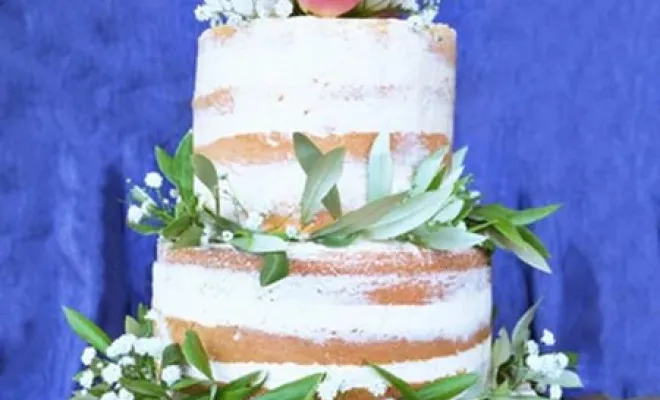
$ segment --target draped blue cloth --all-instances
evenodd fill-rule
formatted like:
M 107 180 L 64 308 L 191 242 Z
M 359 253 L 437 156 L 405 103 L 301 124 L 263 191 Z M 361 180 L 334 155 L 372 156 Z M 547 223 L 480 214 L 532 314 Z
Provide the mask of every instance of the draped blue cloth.
M 660 394 L 660 354 L 656 345 L 660 332 L 660 303 L 653 294 L 660 285 L 660 164 L 656 160 L 660 150 L 660 2 L 649 0 L 445 0 L 440 20 L 451 23 L 459 33 L 456 144 L 470 146 L 467 164 L 486 200 L 524 208 L 558 201 L 565 204 L 557 215 L 534 228 L 552 251 L 553 276 L 536 273 L 501 251 L 494 258 L 495 299 L 499 309 L 498 325 L 510 325 L 536 298 L 544 297 L 534 329 L 537 336 L 544 327 L 556 332 L 559 348 L 578 352 L 587 392 L 601 391 L 619 397 Z M 192 16 L 195 1 L 29 0 L 0 0 L 0 369 L 0 400 L 67 399 L 84 344 L 70 332 L 60 311 L 63 304 L 79 309 L 115 335 L 121 330 L 123 315 L 150 301 L 150 263 L 154 257 L 154 240 L 131 233 L 124 224 L 126 178 L 137 180 L 155 167 L 151 147 L 158 144 L 171 150 L 190 125 L 197 34 L 204 28 Z

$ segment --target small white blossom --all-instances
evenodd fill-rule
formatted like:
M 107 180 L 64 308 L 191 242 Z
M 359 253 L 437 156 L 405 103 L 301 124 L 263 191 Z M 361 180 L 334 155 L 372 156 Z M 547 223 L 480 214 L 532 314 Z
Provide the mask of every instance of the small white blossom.
M 131 223 L 136 224 L 140 223 L 144 216 L 144 212 L 141 207 L 135 205 L 131 205 L 128 209 L 127 216 L 127 220 Z
M 148 355 L 156 359 L 160 358 L 166 346 L 164 342 L 159 338 L 139 338 L 135 343 L 134 347 L 137 354 L 142 355 Z
M 118 395 L 119 400 L 133 400 L 136 398 L 135 397 L 132 393 L 127 390 L 122 388 L 122 389 L 119 390 Z
M 253 0 L 233 0 L 232 3 L 233 6 L 232 11 L 244 17 L 250 17 L 255 15 L 255 5 Z
M 154 189 L 158 189 L 162 187 L 163 180 L 162 176 L 157 172 L 150 172 L 145 175 L 144 181 L 145 185 Z
M 561 399 L 562 395 L 562 388 L 558 385 L 550 385 L 549 393 L 550 399 L 554 400 L 558 400 Z
M 169 192 L 169 196 L 173 199 L 178 199 L 179 194 L 177 190 L 175 189 L 170 189 Z
M 475 199 L 481 197 L 481 192 L 474 190 L 469 192 L 469 198 L 471 199 Z
M 288 225 L 285 230 L 285 233 L 287 237 L 291 239 L 295 239 L 299 237 L 299 233 L 296 227 L 292 225 Z
M 85 389 L 89 389 L 92 387 L 95 377 L 93 371 L 89 370 L 84 370 L 81 374 L 78 381 L 81 387 Z
M 136 363 L 134 358 L 130 356 L 125 356 L 120 359 L 119 358 L 118 365 L 119 365 L 123 367 L 128 366 L 132 366 Z
M 538 344 L 534 341 L 532 340 L 528 340 L 526 344 L 526 349 L 528 354 L 531 355 L 538 355 L 539 353 L 539 348 Z
M 100 400 L 119 400 L 119 398 L 115 392 L 107 392 L 100 397 Z
M 259 213 L 255 212 L 249 212 L 247 218 L 244 223 L 245 228 L 252 230 L 259 230 L 264 220 L 263 216 Z
M 180 367 L 176 365 L 171 365 L 166 367 L 162 370 L 161 377 L 164 382 L 169 386 L 171 386 L 182 378 L 182 373 Z
M 273 10 L 276 17 L 283 18 L 289 17 L 292 14 L 293 10 L 293 5 L 291 0 L 278 0 L 275 5 L 274 10 Z
M 91 347 L 87 347 L 83 352 L 81 357 L 81 361 L 83 365 L 88 366 L 90 366 L 97 355 L 97 353 L 95 349 Z
M 107 356 L 113 359 L 127 354 L 132 350 L 137 338 L 134 334 L 124 334 L 118 338 L 110 345 L 106 351 Z
M 110 364 L 104 368 L 101 372 L 101 377 L 106 383 L 111 384 L 118 382 L 122 375 L 122 371 L 120 366 L 115 364 Z
M 550 331 L 544 328 L 542 336 L 540 340 L 542 343 L 548 346 L 554 346 L 556 342 L 554 334 Z
M 551 380 L 559 378 L 564 370 L 568 365 L 568 357 L 562 353 L 552 353 L 539 356 L 537 355 L 531 355 L 527 357 L 526 362 L 528 367 L 534 372 L 542 376 Z
M 155 321 L 159 320 L 160 316 L 159 316 L 158 312 L 153 309 L 151 309 L 145 314 L 145 318 L 146 320 Z
M 221 233 L 221 238 L 223 242 L 228 242 L 232 240 L 234 236 L 234 234 L 230 231 L 229 231 L 226 230 Z
M 541 370 L 541 359 L 538 354 L 530 354 L 526 359 L 526 363 L 529 368 L 533 371 L 536 372 L 540 372 Z

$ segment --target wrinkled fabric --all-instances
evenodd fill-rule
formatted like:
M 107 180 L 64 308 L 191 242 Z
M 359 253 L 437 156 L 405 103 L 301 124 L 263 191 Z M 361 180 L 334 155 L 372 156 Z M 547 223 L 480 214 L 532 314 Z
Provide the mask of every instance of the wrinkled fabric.
M 494 257 L 494 281 L 499 325 L 510 326 L 536 298 L 544 298 L 533 330 L 538 336 L 544 327 L 556 333 L 559 348 L 579 352 L 586 392 L 602 391 L 619 398 L 660 393 L 660 354 L 655 345 L 660 334 L 660 303 L 653 294 L 660 285 L 659 227 L 660 223 L 660 77 L 660 2 L 649 0 L 445 0 L 440 19 L 451 23 L 459 32 L 456 144 L 469 146 L 467 165 L 485 199 L 520 208 L 558 202 L 564 205 L 556 215 L 534 227 L 552 253 L 553 276 L 536 273 L 501 251 Z M 151 148 L 158 143 L 171 151 L 191 123 L 190 99 L 193 91 L 196 39 L 204 26 L 193 19 L 194 1 L 0 0 L 0 377 L 0 400 L 68 399 L 84 344 L 69 331 L 61 312 L 63 304 L 78 309 L 115 335 L 122 329 L 123 315 L 150 301 L 150 264 L 155 255 L 154 240 L 130 232 L 124 223 L 126 178 L 137 180 L 155 167 Z

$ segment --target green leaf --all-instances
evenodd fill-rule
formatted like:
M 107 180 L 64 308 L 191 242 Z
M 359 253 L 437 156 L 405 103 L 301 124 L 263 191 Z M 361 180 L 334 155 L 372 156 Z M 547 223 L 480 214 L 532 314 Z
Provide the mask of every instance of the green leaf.
M 475 374 L 461 374 L 453 376 L 446 377 L 424 385 L 417 391 L 417 395 L 423 400 L 449 400 L 459 395 L 472 386 L 478 381 L 478 376 Z
M 452 221 L 460 214 L 463 209 L 465 201 L 455 197 L 452 197 L 443 207 L 437 214 L 433 216 L 432 220 L 433 222 L 444 223 Z
M 131 316 L 126 316 L 125 319 L 125 331 L 126 333 L 130 333 L 136 336 L 140 337 L 144 335 L 144 330 L 141 324 Z
M 531 246 L 524 242 L 516 230 L 514 231 L 516 236 L 522 241 L 522 243 L 511 240 L 502 233 L 497 224 L 503 221 L 498 221 L 495 225 L 495 229 L 488 229 L 487 232 L 489 237 L 495 241 L 499 246 L 511 251 L 521 260 L 529 265 L 546 273 L 551 273 L 550 267 L 544 257 L 540 254 Z
M 346 150 L 340 147 L 329 152 L 320 158 L 313 166 L 308 173 L 301 201 L 301 219 L 304 224 L 308 224 L 319 207 L 323 199 L 336 184 L 340 179 L 343 167 L 343 160 Z
M 122 386 L 133 393 L 148 396 L 153 396 L 159 398 L 167 395 L 167 391 L 160 386 L 150 381 L 144 380 L 130 380 L 125 378 L 121 378 L 120 382 Z
M 262 387 L 266 380 L 266 376 L 259 372 L 253 372 L 230 382 L 221 389 L 220 396 L 220 400 L 243 400 L 248 398 L 257 392 Z
M 318 387 L 325 377 L 325 374 L 314 374 L 276 388 L 262 395 L 255 398 L 254 400 L 313 400 L 315 396 Z
M 235 238 L 230 243 L 244 251 L 254 253 L 265 253 L 282 252 L 286 250 L 288 246 L 288 242 L 278 236 L 259 233 L 253 233 L 249 235 Z
M 502 220 L 506 221 L 514 215 L 515 215 L 516 211 L 505 207 L 499 204 L 491 204 L 487 205 L 476 207 L 472 210 L 471 216 L 476 217 L 479 219 L 492 220 Z
M 315 243 L 321 244 L 327 247 L 346 247 L 354 243 L 359 237 L 359 233 L 354 233 L 346 235 L 332 235 L 323 236 L 319 238 L 314 240 Z
M 130 223 L 129 221 L 128 226 L 136 232 L 140 234 L 147 235 L 154 235 L 159 233 L 162 227 L 150 226 L 151 225 L 141 224 Z
M 440 189 L 423 193 L 409 199 L 393 209 L 375 223 L 369 226 L 365 230 L 365 237 L 376 240 L 390 239 L 410 231 L 421 225 L 428 220 L 439 211 L 440 207 L 445 203 L 451 192 L 451 189 L 443 185 Z
M 500 329 L 498 338 L 494 341 L 492 350 L 491 359 L 491 373 L 496 376 L 498 369 L 510 359 L 513 354 L 511 342 L 508 333 L 505 328 Z
M 187 363 L 201 372 L 206 377 L 211 380 L 213 380 L 212 370 L 209 362 L 207 354 L 199 338 L 195 332 L 189 329 L 185 334 L 185 338 L 181 349 Z
M 161 365 L 162 368 L 172 365 L 180 365 L 186 360 L 181 350 L 181 347 L 176 343 L 172 343 L 165 348 L 163 352 L 162 360 Z
M 422 397 L 417 394 L 410 385 L 409 385 L 404 381 L 388 371 L 374 364 L 369 364 L 370 367 L 374 369 L 377 373 L 401 394 L 403 400 L 422 400 Z
M 537 236 L 528 228 L 524 226 L 518 226 L 517 230 L 519 234 L 524 241 L 541 255 L 546 260 L 550 258 L 550 254 L 545 246 Z
M 234 390 L 239 388 L 252 387 L 259 384 L 264 382 L 265 378 L 260 371 L 256 371 L 243 376 L 236 379 L 226 384 L 222 389 L 225 390 Z
M 180 235 L 174 243 L 174 248 L 192 247 L 200 245 L 201 241 L 201 237 L 203 233 L 203 229 L 200 227 L 195 225 L 191 225 L 184 231 Z
M 565 388 L 579 388 L 583 387 L 582 382 L 578 374 L 573 371 L 567 370 L 563 370 L 560 377 L 553 383 L 560 385 Z
M 420 236 L 419 238 L 425 246 L 437 250 L 459 251 L 471 248 L 484 242 L 488 237 L 467 231 L 461 228 L 455 227 L 440 227 L 429 231 L 425 234 Z
M 192 134 L 188 133 L 184 137 L 179 144 L 173 160 L 174 172 L 176 175 L 177 187 L 183 200 L 187 202 L 187 196 L 193 194 L 194 170 L 192 161 L 193 147 L 193 139 Z
M 181 215 L 168 224 L 161 232 L 162 236 L 168 239 L 175 239 L 190 227 L 193 222 L 192 218 L 187 215 Z
M 165 150 L 160 147 L 156 146 L 155 149 L 155 155 L 158 167 L 167 180 L 171 182 L 173 185 L 178 186 L 177 177 L 175 173 L 174 166 L 174 160 Z
M 294 133 L 294 150 L 299 163 L 307 175 L 317 160 L 321 158 L 323 154 L 309 138 L 300 133 Z M 339 192 L 335 185 L 323 199 L 323 204 L 330 213 L 335 219 L 341 217 L 341 204 Z
M 464 162 L 468 149 L 467 147 L 464 147 L 454 152 L 453 152 L 451 160 L 451 171 L 456 171 L 463 167 Z
M 203 155 L 199 154 L 192 154 L 192 160 L 194 168 L 194 173 L 197 177 L 210 191 L 215 192 L 218 186 L 219 181 L 218 177 L 217 172 L 214 165 L 208 158 Z
M 441 168 L 443 160 L 447 152 L 447 148 L 443 147 L 421 162 L 417 168 L 414 175 L 410 192 L 411 195 L 417 195 L 425 192 L 429 187 L 434 178 Z
M 539 301 L 530 307 L 516 323 L 513 330 L 511 339 L 513 350 L 516 353 L 524 351 L 525 345 L 528 340 L 530 340 L 531 333 L 530 328 L 532 322 L 536 311 L 541 301 Z
M 311 237 L 317 238 L 329 235 L 349 235 L 360 231 L 370 225 L 375 223 L 387 214 L 394 207 L 401 203 L 406 197 L 405 193 L 400 193 L 382 198 L 373 202 L 369 203 L 358 209 L 345 214 L 332 224 L 315 232 Z
M 94 396 L 89 395 L 85 395 L 79 394 L 80 395 L 76 395 L 70 398 L 70 400 L 98 400 L 98 398 Z
M 578 353 L 574 352 L 564 352 L 564 353 L 568 358 L 569 359 L 568 366 L 570 368 L 576 368 L 579 362 L 579 357 Z
M 138 186 L 135 186 L 131 188 L 129 193 L 131 198 L 137 203 L 141 205 L 143 202 L 148 201 L 151 203 L 155 203 L 155 202 L 144 189 Z
M 390 133 L 380 133 L 375 139 L 370 152 L 367 169 L 367 201 L 370 202 L 384 197 L 390 194 L 393 181 L 393 166 L 390 151 Z
M 509 221 L 514 225 L 518 226 L 522 226 L 531 224 L 545 218 L 560 208 L 560 204 L 554 204 L 548 206 L 517 211 L 514 215 L 510 217 Z
M 264 256 L 264 261 L 263 266 L 260 272 L 260 284 L 265 287 L 282 279 L 288 275 L 289 269 L 288 260 L 285 252 L 276 252 L 274 253 L 266 253 Z
M 171 389 L 175 391 L 182 391 L 198 385 L 209 386 L 207 385 L 211 382 L 187 377 L 184 377 L 171 386 Z
M 106 350 L 111 343 L 111 340 L 103 330 L 90 320 L 77 311 L 74 310 L 67 307 L 63 307 L 64 312 L 68 323 L 74 332 L 86 342 L 99 351 L 105 353 Z

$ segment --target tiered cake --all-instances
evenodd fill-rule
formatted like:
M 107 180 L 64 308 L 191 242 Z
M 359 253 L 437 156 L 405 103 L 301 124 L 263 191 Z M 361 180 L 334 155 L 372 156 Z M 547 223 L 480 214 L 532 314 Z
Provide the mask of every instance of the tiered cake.
M 330 400 L 344 392 L 342 399 L 380 399 L 392 395 L 384 381 L 364 363 L 377 363 L 410 383 L 421 383 L 463 371 L 483 372 L 487 367 L 490 348 L 491 291 L 488 258 L 478 250 L 455 253 L 430 251 L 409 243 L 360 241 L 346 248 L 331 248 L 311 243 L 292 243 L 289 248 L 290 276 L 268 287 L 261 287 L 257 276 L 262 258 L 221 246 L 181 249 L 161 247 L 154 269 L 154 306 L 164 317 L 168 329 L 160 331 L 180 341 L 186 329 L 195 328 L 213 360 L 215 378 L 224 382 L 255 370 L 268 372 L 267 389 L 318 371 L 329 373 L 319 389 L 319 399 Z M 303 132 L 324 151 L 340 146 L 346 147 L 346 162 L 338 185 L 344 213 L 366 203 L 366 163 L 370 147 L 378 132 L 392 133 L 393 191 L 407 189 L 415 167 L 423 158 L 451 141 L 455 74 L 455 32 L 443 24 L 415 31 L 406 21 L 369 19 L 323 19 L 296 17 L 285 19 L 257 19 L 239 28 L 224 26 L 205 31 L 200 39 L 194 114 L 195 151 L 211 159 L 219 170 L 227 172 L 234 192 L 244 208 L 264 214 L 263 230 L 299 224 L 297 206 L 306 178 L 293 153 L 293 132 Z M 229 199 L 221 205 L 222 213 L 231 218 L 235 204 Z M 324 225 L 332 218 L 321 211 L 312 226 Z

